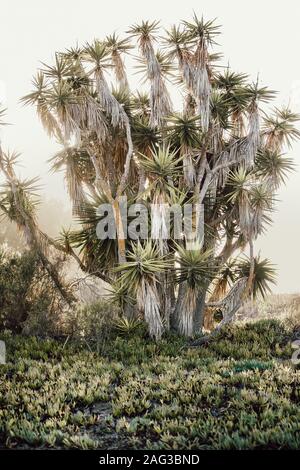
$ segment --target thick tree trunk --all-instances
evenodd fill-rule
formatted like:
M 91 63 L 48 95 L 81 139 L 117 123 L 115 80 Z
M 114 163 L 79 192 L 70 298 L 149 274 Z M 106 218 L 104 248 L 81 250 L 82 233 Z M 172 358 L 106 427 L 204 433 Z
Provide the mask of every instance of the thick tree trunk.
M 171 329 L 177 332 L 178 332 L 179 317 L 181 312 L 180 311 L 180 305 L 182 305 L 183 297 L 184 299 L 185 289 L 186 287 L 184 283 L 180 283 L 178 290 L 177 299 L 176 303 L 171 315 L 170 320 L 170 325 Z
M 205 306 L 206 290 L 197 295 L 196 304 L 195 310 L 193 316 L 193 335 L 201 332 L 203 327 Z M 179 333 L 179 320 L 182 314 L 181 308 L 184 303 L 184 298 L 186 294 L 187 285 L 183 282 L 179 287 L 176 305 L 171 318 L 171 328 Z
M 204 322 L 205 302 L 206 294 L 206 290 L 198 294 L 196 303 L 196 307 L 194 315 L 194 325 L 193 329 L 195 334 L 201 333 L 203 326 Z
M 164 325 L 166 331 L 169 331 L 172 326 L 172 320 L 174 308 L 174 286 L 171 281 L 170 274 L 165 272 L 161 277 L 159 291 L 160 299 L 162 307 L 162 317 Z

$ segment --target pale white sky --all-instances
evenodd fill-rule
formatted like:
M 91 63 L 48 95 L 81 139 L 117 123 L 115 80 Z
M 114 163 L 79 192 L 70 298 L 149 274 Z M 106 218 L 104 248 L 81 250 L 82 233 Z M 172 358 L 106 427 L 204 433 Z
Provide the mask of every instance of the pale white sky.
M 115 31 L 121 34 L 132 24 L 144 19 L 159 19 L 165 28 L 181 19 L 189 19 L 194 11 L 208 19 L 217 18 L 222 27 L 219 50 L 224 53 L 224 64 L 229 63 L 234 70 L 246 72 L 255 79 L 258 73 L 261 81 L 279 92 L 276 104 L 291 102 L 293 109 L 300 112 L 300 73 L 299 58 L 300 36 L 300 1 L 288 0 L 281 2 L 255 0 L 240 3 L 236 0 L 188 0 L 177 2 L 173 0 L 153 0 L 145 2 L 135 0 L 119 1 L 86 0 L 82 2 L 74 0 L 53 0 L 46 2 L 35 0 L 2 0 L 0 14 L 0 99 L 8 109 L 7 120 L 14 125 L 7 127 L 1 133 L 4 148 L 15 149 L 22 153 L 22 165 L 19 172 L 25 176 L 34 176 L 40 174 L 44 185 L 43 192 L 46 197 L 67 200 L 62 175 L 49 176 L 47 161 L 56 150 L 56 144 L 48 139 L 35 115 L 34 109 L 21 106 L 18 99 L 31 90 L 30 80 L 41 62 L 51 63 L 55 51 L 88 41 L 96 37 L 100 38 Z M 299 248 L 300 232 L 300 173 L 299 168 L 279 194 L 278 211 L 275 215 L 273 227 L 256 244 L 256 250 L 261 249 L 262 254 L 271 258 L 279 270 L 276 292 L 299 292 L 300 252 Z M 300 143 L 296 143 L 291 154 L 298 165 L 300 160 Z

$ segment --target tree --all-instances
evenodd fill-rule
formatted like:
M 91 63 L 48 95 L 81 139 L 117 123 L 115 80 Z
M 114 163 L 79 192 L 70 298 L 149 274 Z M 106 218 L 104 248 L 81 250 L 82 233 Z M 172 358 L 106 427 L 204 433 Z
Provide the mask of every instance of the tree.
M 120 302 L 125 315 L 143 315 L 149 326 L 150 335 L 159 339 L 164 331 L 173 328 L 183 335 L 192 336 L 202 328 L 206 303 L 217 303 L 229 297 L 233 312 L 244 298 L 258 291 L 266 293 L 268 282 L 274 282 L 274 270 L 265 259 L 263 263 L 254 256 L 254 241 L 270 222 L 270 216 L 274 208 L 276 190 L 293 168 L 293 162 L 282 153 L 283 146 L 289 146 L 300 134 L 296 127 L 298 116 L 286 108 L 267 111 L 267 105 L 276 94 L 257 81 L 252 84 L 247 74 L 235 72 L 219 63 L 221 56 L 212 50 L 220 30 L 214 21 L 205 21 L 194 16 L 191 21 L 184 21 L 161 34 L 158 22 L 145 21 L 130 28 L 125 39 L 112 36 L 56 53 L 54 66 L 44 65 L 33 80 L 34 90 L 22 99 L 25 104 L 34 105 L 47 133 L 61 143 L 62 149 L 52 160 L 54 170 L 64 168 L 68 191 L 73 205 L 73 215 L 81 225 L 77 231 L 64 231 L 60 240 L 54 242 L 48 236 L 47 243 L 75 258 L 82 269 L 110 283 L 112 300 Z M 171 204 L 181 207 L 190 202 L 204 207 L 204 235 L 191 246 L 186 234 L 175 240 L 175 221 L 170 217 L 170 237 L 165 236 Z M 146 240 L 127 237 L 122 215 L 122 203 L 125 195 L 130 207 L 134 202 L 147 209 L 155 204 Z M 99 239 L 96 235 L 97 224 L 105 217 L 96 209 L 102 204 L 110 204 L 116 229 L 116 238 Z M 125 56 L 133 53 L 138 71 L 143 74 L 146 91 L 132 92 L 125 66 Z M 232 262 L 234 256 L 248 247 L 251 251 L 249 260 Z M 226 274 L 229 265 L 234 267 L 234 273 Z M 191 224 L 199 228 L 192 215 Z

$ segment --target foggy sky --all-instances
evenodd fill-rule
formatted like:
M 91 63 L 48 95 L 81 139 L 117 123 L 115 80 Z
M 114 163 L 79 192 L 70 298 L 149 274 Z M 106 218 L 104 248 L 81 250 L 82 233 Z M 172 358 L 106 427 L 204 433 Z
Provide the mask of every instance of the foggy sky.
M 191 18 L 193 11 L 207 19 L 217 18 L 222 27 L 222 34 L 218 40 L 220 46 L 216 49 L 224 54 L 223 65 L 229 64 L 234 70 L 248 73 L 255 81 L 258 74 L 260 81 L 279 92 L 275 105 L 290 103 L 293 110 L 300 113 L 300 76 L 299 57 L 300 35 L 300 4 L 297 0 L 281 2 L 254 0 L 250 2 L 239 2 L 235 0 L 188 0 L 177 2 L 173 0 L 129 1 L 116 1 L 108 2 L 92 0 L 81 2 L 74 0 L 51 0 L 51 2 L 2 0 L 0 14 L 0 99 L 8 109 L 6 120 L 12 124 L 0 131 L 4 149 L 16 150 L 22 153 L 21 161 L 23 166 L 19 168 L 19 173 L 25 176 L 41 175 L 43 197 L 59 199 L 67 204 L 67 198 L 62 175 L 50 175 L 47 161 L 55 152 L 57 145 L 47 137 L 35 114 L 34 108 L 23 107 L 18 100 L 31 90 L 31 79 L 41 62 L 52 63 L 55 51 L 103 37 L 115 31 L 121 35 L 132 24 L 144 19 L 159 19 L 165 28 L 180 20 Z M 286 186 L 281 189 L 278 195 L 278 210 L 274 217 L 274 224 L 267 233 L 256 242 L 256 251 L 261 250 L 261 254 L 270 258 L 278 267 L 278 283 L 275 292 L 300 292 L 299 280 L 300 252 L 298 245 L 300 238 L 300 214 L 299 207 L 300 185 L 300 175 L 298 167 L 297 172 L 291 176 Z M 298 165 L 300 146 L 298 142 L 289 153 Z

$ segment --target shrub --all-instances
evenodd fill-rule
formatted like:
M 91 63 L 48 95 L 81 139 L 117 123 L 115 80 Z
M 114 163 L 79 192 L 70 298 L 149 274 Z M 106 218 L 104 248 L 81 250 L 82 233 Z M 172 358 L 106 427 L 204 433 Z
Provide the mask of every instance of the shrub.
M 229 325 L 220 331 L 215 337 L 209 346 L 210 350 L 215 352 L 218 357 L 226 358 L 231 357 L 237 360 L 242 359 L 250 359 L 259 358 L 268 360 L 274 357 L 291 358 L 291 347 L 290 343 L 292 338 L 292 332 L 283 322 L 279 322 L 275 320 L 260 320 L 260 321 L 248 323 L 240 325 Z
M 12 335 L 0 335 L 7 343 L 7 364 L 0 369 L 0 446 L 17 448 L 26 445 L 31 448 L 126 449 L 130 448 L 153 449 L 300 449 L 299 429 L 300 371 L 293 367 L 289 361 L 282 361 L 280 350 L 272 349 L 273 358 L 265 359 L 271 352 L 263 332 L 274 332 L 271 346 L 288 340 L 287 332 L 279 322 L 261 322 L 228 329 L 215 341 L 202 348 L 182 348 L 184 338 L 172 335 L 157 342 L 139 336 L 111 338 L 104 355 L 89 351 L 84 343 L 69 341 L 66 346 L 60 341 Z M 256 356 L 249 359 L 248 350 L 241 347 L 246 340 L 256 342 Z M 241 350 L 238 360 L 225 355 L 235 343 Z M 217 343 L 222 343 L 222 349 L 216 350 Z
M 32 302 L 29 298 L 29 293 L 34 277 L 37 264 L 37 257 L 31 252 L 25 252 L 21 255 L 8 250 L 2 247 L 0 251 L 0 329 L 6 328 L 20 333 L 23 324 L 28 317 Z
M 0 330 L 8 329 L 16 333 L 32 334 L 42 336 L 52 335 L 53 336 L 60 334 L 61 326 L 61 317 L 66 307 L 65 303 L 59 294 L 48 274 L 41 264 L 40 260 L 34 251 L 30 250 L 22 253 L 17 253 L 2 247 L 0 250 Z M 60 259 L 58 258 L 55 262 L 59 269 Z
M 84 338 L 88 341 L 97 342 L 97 343 L 102 342 L 109 338 L 113 331 L 115 323 L 120 317 L 120 310 L 105 299 L 86 305 L 79 305 L 76 307 L 65 316 L 64 329 L 65 334 L 72 336 L 74 338 Z

